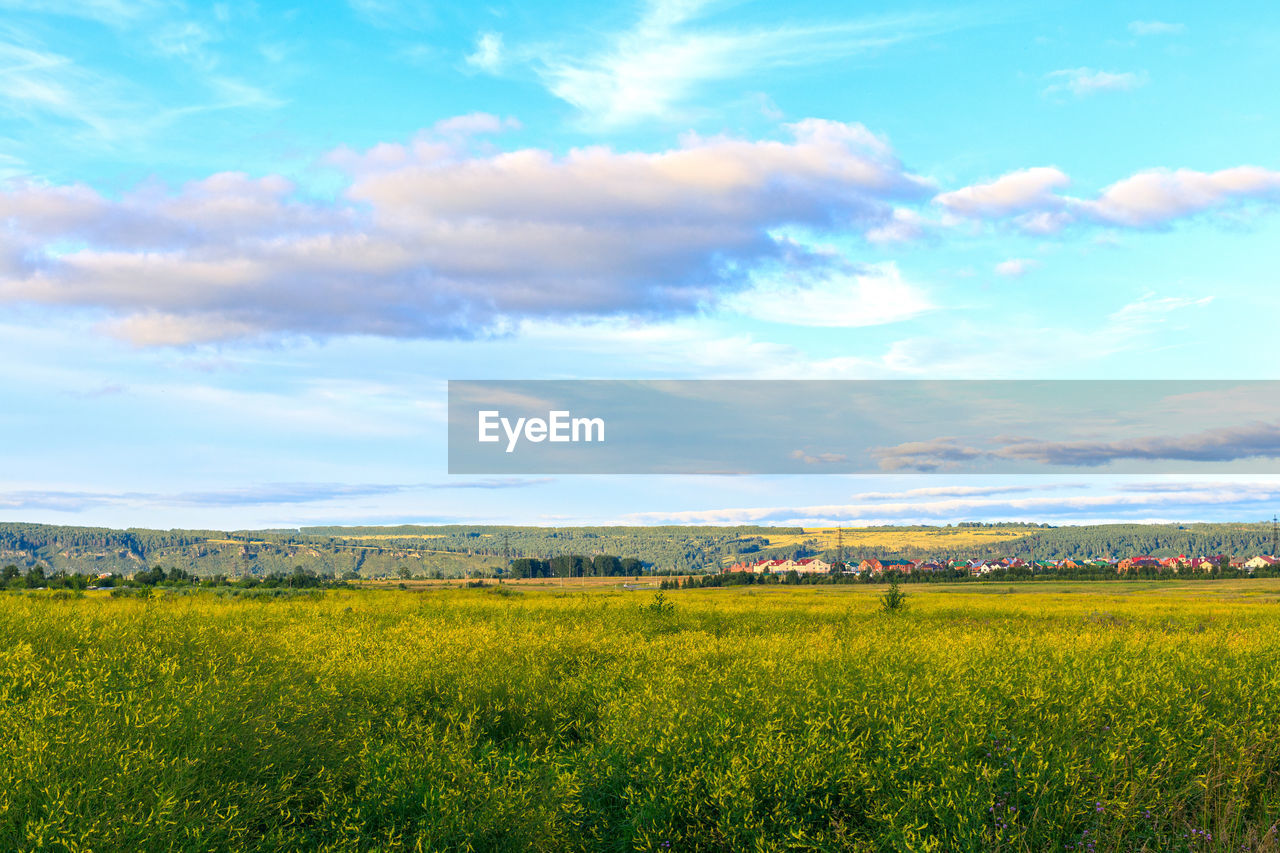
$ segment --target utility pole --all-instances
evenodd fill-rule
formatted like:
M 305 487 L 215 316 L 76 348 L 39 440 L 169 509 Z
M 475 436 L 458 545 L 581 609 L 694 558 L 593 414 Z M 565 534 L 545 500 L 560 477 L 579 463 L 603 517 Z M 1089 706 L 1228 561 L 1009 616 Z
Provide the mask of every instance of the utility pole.
M 1272 539 L 1272 557 L 1276 557 L 1278 552 L 1277 548 L 1278 526 L 1277 516 L 1273 514 Z
M 844 569 L 844 557 L 842 535 L 842 527 L 837 527 L 837 542 L 835 568 L 838 572 L 843 573 Z

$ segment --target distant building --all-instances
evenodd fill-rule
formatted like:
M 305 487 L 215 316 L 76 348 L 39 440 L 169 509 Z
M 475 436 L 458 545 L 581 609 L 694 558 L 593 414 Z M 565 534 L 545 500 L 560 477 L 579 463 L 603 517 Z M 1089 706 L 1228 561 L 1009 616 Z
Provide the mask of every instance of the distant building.
M 1117 570 L 1121 572 L 1130 571 L 1147 568 L 1159 569 L 1161 564 L 1158 559 L 1149 555 L 1142 555 L 1134 557 L 1126 558 L 1119 561 L 1117 565 Z

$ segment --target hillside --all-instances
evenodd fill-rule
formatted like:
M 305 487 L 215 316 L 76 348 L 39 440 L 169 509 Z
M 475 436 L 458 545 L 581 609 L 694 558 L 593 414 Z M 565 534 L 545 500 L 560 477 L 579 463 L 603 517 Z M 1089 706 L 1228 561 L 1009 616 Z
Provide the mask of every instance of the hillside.
M 741 557 L 834 556 L 839 538 L 847 560 L 862 557 L 892 558 L 1017 556 L 1032 559 L 1226 553 L 1240 555 L 1271 553 L 1271 524 L 1108 525 L 1061 527 L 1031 524 L 966 524 L 943 527 L 915 526 L 854 528 L 684 527 L 553 527 L 482 526 L 306 527 L 294 530 L 247 531 L 111 529 L 0 522 L 0 565 L 32 566 L 39 562 L 50 569 L 84 573 L 131 573 L 147 566 L 161 565 L 202 575 L 259 576 L 301 568 L 328 577 L 354 572 L 364 577 L 427 576 L 457 577 L 467 573 L 490 573 L 510 558 L 608 554 L 640 558 L 651 570 L 685 572 L 715 571 Z

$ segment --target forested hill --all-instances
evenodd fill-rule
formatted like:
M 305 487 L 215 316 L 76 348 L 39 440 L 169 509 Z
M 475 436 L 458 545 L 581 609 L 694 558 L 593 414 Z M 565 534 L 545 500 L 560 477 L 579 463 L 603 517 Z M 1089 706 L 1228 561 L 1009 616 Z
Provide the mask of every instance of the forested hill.
M 1006 549 L 1009 556 L 1040 559 L 1087 558 L 1091 557 L 1114 558 L 1144 554 L 1158 557 L 1211 555 L 1250 556 L 1272 553 L 1272 525 L 1268 523 L 1247 524 L 1132 525 L 1126 524 L 1048 528 L 1009 543 Z
M 835 555 L 837 541 L 843 544 L 844 558 L 986 558 L 1014 556 L 1030 559 L 1227 554 L 1241 556 L 1271 553 L 1271 524 L 1105 525 L 1059 527 L 1015 523 L 827 529 L 760 527 L 542 527 L 486 526 L 309 527 L 297 529 L 249 531 L 114 529 L 0 522 L 0 565 L 34 566 L 83 573 L 117 572 L 125 575 L 155 564 L 206 575 L 240 576 L 290 572 L 299 567 L 317 574 L 338 576 L 354 571 L 365 577 L 448 576 L 496 570 L 509 558 L 604 554 L 638 558 L 652 570 L 684 572 L 715 571 L 742 558 Z
M 0 522 L 0 565 L 32 566 L 39 563 L 55 571 L 129 573 L 154 565 L 181 569 L 204 576 L 219 574 L 231 577 L 293 571 L 297 566 L 317 574 L 339 576 L 352 571 L 367 577 L 392 577 L 407 572 L 414 576 L 458 576 L 466 572 L 490 571 L 504 565 L 508 558 L 603 554 L 637 558 L 653 569 L 684 572 L 715 571 L 727 561 L 768 548 L 768 535 L 801 536 L 799 528 L 732 527 L 600 527 L 540 528 L 505 526 L 461 526 L 333 527 L 248 531 L 109 529 Z

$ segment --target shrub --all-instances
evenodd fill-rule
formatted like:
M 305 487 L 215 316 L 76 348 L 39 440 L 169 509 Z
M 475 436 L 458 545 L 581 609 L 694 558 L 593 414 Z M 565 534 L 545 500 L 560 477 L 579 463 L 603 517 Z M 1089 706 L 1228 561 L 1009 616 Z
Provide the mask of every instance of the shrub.
M 901 590 L 898 580 L 896 578 L 891 581 L 889 588 L 883 595 L 880 600 L 881 604 L 881 608 L 884 612 L 895 613 L 905 611 L 907 604 L 907 594 Z

